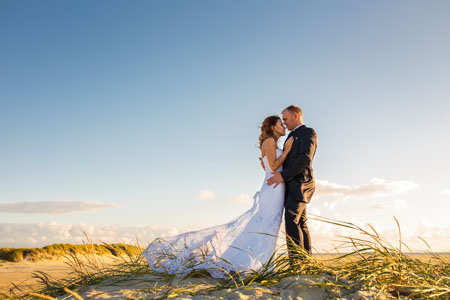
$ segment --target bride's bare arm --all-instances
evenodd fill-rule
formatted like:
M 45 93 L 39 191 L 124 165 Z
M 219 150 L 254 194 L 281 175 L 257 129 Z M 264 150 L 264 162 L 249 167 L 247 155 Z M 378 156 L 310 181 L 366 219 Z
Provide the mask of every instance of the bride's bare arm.
M 276 157 L 276 153 L 277 145 L 275 139 L 271 138 L 266 139 L 263 143 L 262 145 L 263 151 L 267 157 L 268 163 L 271 170 L 274 171 L 276 170 L 282 165 L 291 149 L 293 140 L 292 136 L 291 138 L 286 141 L 285 147 L 282 154 L 277 158 Z

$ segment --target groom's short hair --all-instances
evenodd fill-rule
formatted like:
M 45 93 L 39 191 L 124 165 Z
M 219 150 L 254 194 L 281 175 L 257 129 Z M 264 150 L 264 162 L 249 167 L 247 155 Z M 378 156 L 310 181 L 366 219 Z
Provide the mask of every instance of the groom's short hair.
M 293 113 L 298 113 L 301 117 L 302 115 L 302 110 L 296 105 L 291 105 L 289 106 L 282 111 L 289 111 Z

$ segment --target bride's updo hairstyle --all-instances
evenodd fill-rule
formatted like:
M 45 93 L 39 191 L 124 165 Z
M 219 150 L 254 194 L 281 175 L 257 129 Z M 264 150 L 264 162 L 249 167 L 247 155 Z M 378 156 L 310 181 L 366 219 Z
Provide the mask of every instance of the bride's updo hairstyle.
M 259 127 L 261 128 L 261 133 L 259 137 L 259 148 L 261 148 L 262 144 L 266 139 L 271 137 L 275 139 L 277 142 L 277 138 L 272 127 L 276 125 L 279 120 L 281 121 L 280 117 L 275 115 L 271 115 L 273 116 L 266 117 L 262 123 L 263 124 Z

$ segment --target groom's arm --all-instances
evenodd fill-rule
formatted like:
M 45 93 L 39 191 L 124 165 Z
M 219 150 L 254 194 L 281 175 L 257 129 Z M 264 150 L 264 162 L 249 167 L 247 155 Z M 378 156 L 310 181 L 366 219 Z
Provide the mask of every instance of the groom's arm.
M 300 142 L 299 153 L 297 157 L 294 162 L 287 167 L 282 171 L 280 173 L 284 181 L 286 182 L 290 180 L 297 175 L 302 173 L 311 162 L 316 148 L 317 141 L 317 137 L 316 132 L 311 128 L 307 128 L 308 132 L 303 133 Z

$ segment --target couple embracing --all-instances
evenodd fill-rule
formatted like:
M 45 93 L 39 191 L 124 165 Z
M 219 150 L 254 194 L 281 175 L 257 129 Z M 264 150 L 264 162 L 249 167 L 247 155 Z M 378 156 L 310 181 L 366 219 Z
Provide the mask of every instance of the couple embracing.
M 298 106 L 292 105 L 282 110 L 282 120 L 277 116 L 269 116 L 262 122 L 259 143 L 261 151 L 261 163 L 265 171 L 265 178 L 260 191 L 255 194 L 253 206 L 240 216 L 225 224 L 197 231 L 187 232 L 173 237 L 156 239 L 144 250 L 143 254 L 152 270 L 182 276 L 194 270 L 207 270 L 213 277 L 221 278 L 238 271 L 257 270 L 267 263 L 276 249 L 276 244 L 284 210 L 286 240 L 291 266 L 295 263 L 297 248 L 301 248 L 311 255 L 311 240 L 307 225 L 306 206 L 310 201 L 315 189 L 314 175 L 312 164 L 317 145 L 317 137 L 315 131 L 303 124 L 302 111 Z M 290 132 L 282 150 L 277 147 L 278 138 L 285 135 L 286 127 Z

